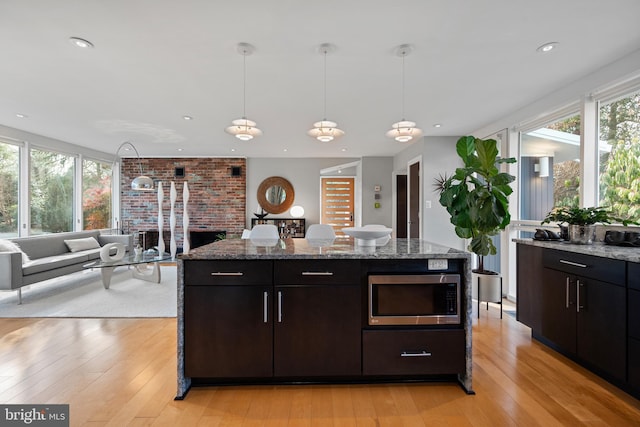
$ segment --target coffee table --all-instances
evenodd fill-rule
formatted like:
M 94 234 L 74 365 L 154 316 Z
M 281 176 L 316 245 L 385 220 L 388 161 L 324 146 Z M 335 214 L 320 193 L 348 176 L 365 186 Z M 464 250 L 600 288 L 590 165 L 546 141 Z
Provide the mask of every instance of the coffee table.
M 167 253 L 160 255 L 153 253 L 142 253 L 140 254 L 130 254 L 119 260 L 115 261 L 104 261 L 100 259 L 94 261 L 83 265 L 83 268 L 97 268 L 101 269 L 102 282 L 105 289 L 109 289 L 111 277 L 115 268 L 122 266 L 134 266 L 132 273 L 134 278 L 156 283 L 160 283 L 161 277 L 159 262 L 171 259 L 171 255 Z

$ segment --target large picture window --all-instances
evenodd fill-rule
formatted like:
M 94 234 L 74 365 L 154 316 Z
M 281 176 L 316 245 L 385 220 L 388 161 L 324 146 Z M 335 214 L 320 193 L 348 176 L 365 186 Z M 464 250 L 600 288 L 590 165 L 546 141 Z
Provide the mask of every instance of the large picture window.
M 599 110 L 599 205 L 611 208 L 614 214 L 622 218 L 640 219 L 640 90 L 627 96 L 611 102 L 601 104 Z
M 31 163 L 30 168 L 30 210 L 31 234 L 51 233 L 73 231 L 73 222 L 75 157 L 53 152 L 33 149 L 30 152 Z
M 111 221 L 111 208 L 112 204 L 111 185 L 112 169 L 111 165 L 103 162 L 85 159 L 83 162 L 83 169 L 82 180 L 83 186 L 82 197 L 83 219 L 83 229 L 87 230 L 102 229 L 109 228 Z
M 576 114 L 550 123 L 544 126 L 521 135 L 520 176 L 520 219 L 527 220 L 542 220 L 554 206 L 579 206 L 580 172 L 580 115 Z
M 15 145 L 2 142 L 0 142 L 0 238 L 13 237 L 18 236 L 19 224 L 18 218 L 19 182 L 19 147 Z

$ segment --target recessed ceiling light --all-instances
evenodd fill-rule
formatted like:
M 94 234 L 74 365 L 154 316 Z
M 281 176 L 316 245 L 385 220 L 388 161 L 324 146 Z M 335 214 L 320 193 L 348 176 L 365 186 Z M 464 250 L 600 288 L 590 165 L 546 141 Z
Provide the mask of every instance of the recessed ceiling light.
M 184 114 L 183 119 L 189 121 L 193 119 L 193 117 L 186 115 L 185 116 Z
M 232 148 L 231 151 L 234 152 L 237 150 L 234 148 Z
M 183 150 L 183 148 L 177 148 L 177 151 L 182 152 Z
M 556 49 L 559 43 L 557 42 L 549 42 L 542 45 L 536 49 L 539 52 L 543 53 L 547 53 L 551 51 Z
M 92 48 L 95 46 L 89 41 L 81 38 L 75 37 L 70 37 L 69 40 L 74 46 L 82 48 Z
M 434 128 L 438 128 L 442 127 L 442 124 L 438 123 L 437 123 L 433 125 Z
M 342 148 L 341 150 L 342 152 L 346 152 L 347 150 L 347 148 Z
M 287 152 L 288 150 L 289 149 L 285 148 L 284 147 L 283 152 Z
M 16 117 L 21 118 L 27 118 L 28 116 L 24 114 L 20 113 L 16 113 Z

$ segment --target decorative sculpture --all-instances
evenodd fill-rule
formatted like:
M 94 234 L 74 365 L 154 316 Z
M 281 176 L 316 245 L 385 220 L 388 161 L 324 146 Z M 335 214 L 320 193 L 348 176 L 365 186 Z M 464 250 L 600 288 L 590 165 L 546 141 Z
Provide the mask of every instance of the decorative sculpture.
M 171 181 L 170 190 L 170 238 L 170 252 L 172 259 L 174 259 L 177 251 L 177 247 L 175 235 L 176 221 L 175 207 L 175 203 L 177 198 L 177 194 L 175 185 L 175 181 Z
M 183 253 L 188 254 L 190 250 L 190 244 L 188 230 L 189 225 L 188 204 L 190 194 L 189 191 L 187 182 L 185 180 L 183 187 Z
M 161 256 L 165 250 L 165 246 L 163 238 L 163 220 L 162 205 L 164 196 L 163 191 L 162 182 L 158 182 L 158 242 L 157 246 L 158 250 L 158 255 Z

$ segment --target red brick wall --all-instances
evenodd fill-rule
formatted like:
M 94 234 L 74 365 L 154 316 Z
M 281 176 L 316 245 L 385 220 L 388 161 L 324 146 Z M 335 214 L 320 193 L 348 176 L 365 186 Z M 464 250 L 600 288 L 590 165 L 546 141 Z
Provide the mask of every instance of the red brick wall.
M 190 219 L 189 230 L 225 230 L 228 237 L 240 235 L 245 227 L 246 177 L 246 160 L 238 158 L 141 158 L 143 173 L 153 179 L 157 190 L 153 192 L 135 192 L 131 190 L 131 180 L 140 174 L 138 159 L 128 158 L 121 161 L 121 227 L 133 232 L 158 229 L 158 198 L 157 191 L 158 181 L 162 182 L 164 195 L 163 202 L 164 230 L 168 232 L 170 228 L 169 220 L 170 212 L 170 182 L 175 181 L 177 196 L 175 205 L 176 219 L 176 239 L 178 247 L 182 247 L 183 237 L 183 190 L 184 182 L 188 182 L 189 192 L 188 212 Z M 175 167 L 184 167 L 185 175 L 182 179 L 175 177 Z M 231 176 L 231 166 L 240 167 L 241 176 Z

